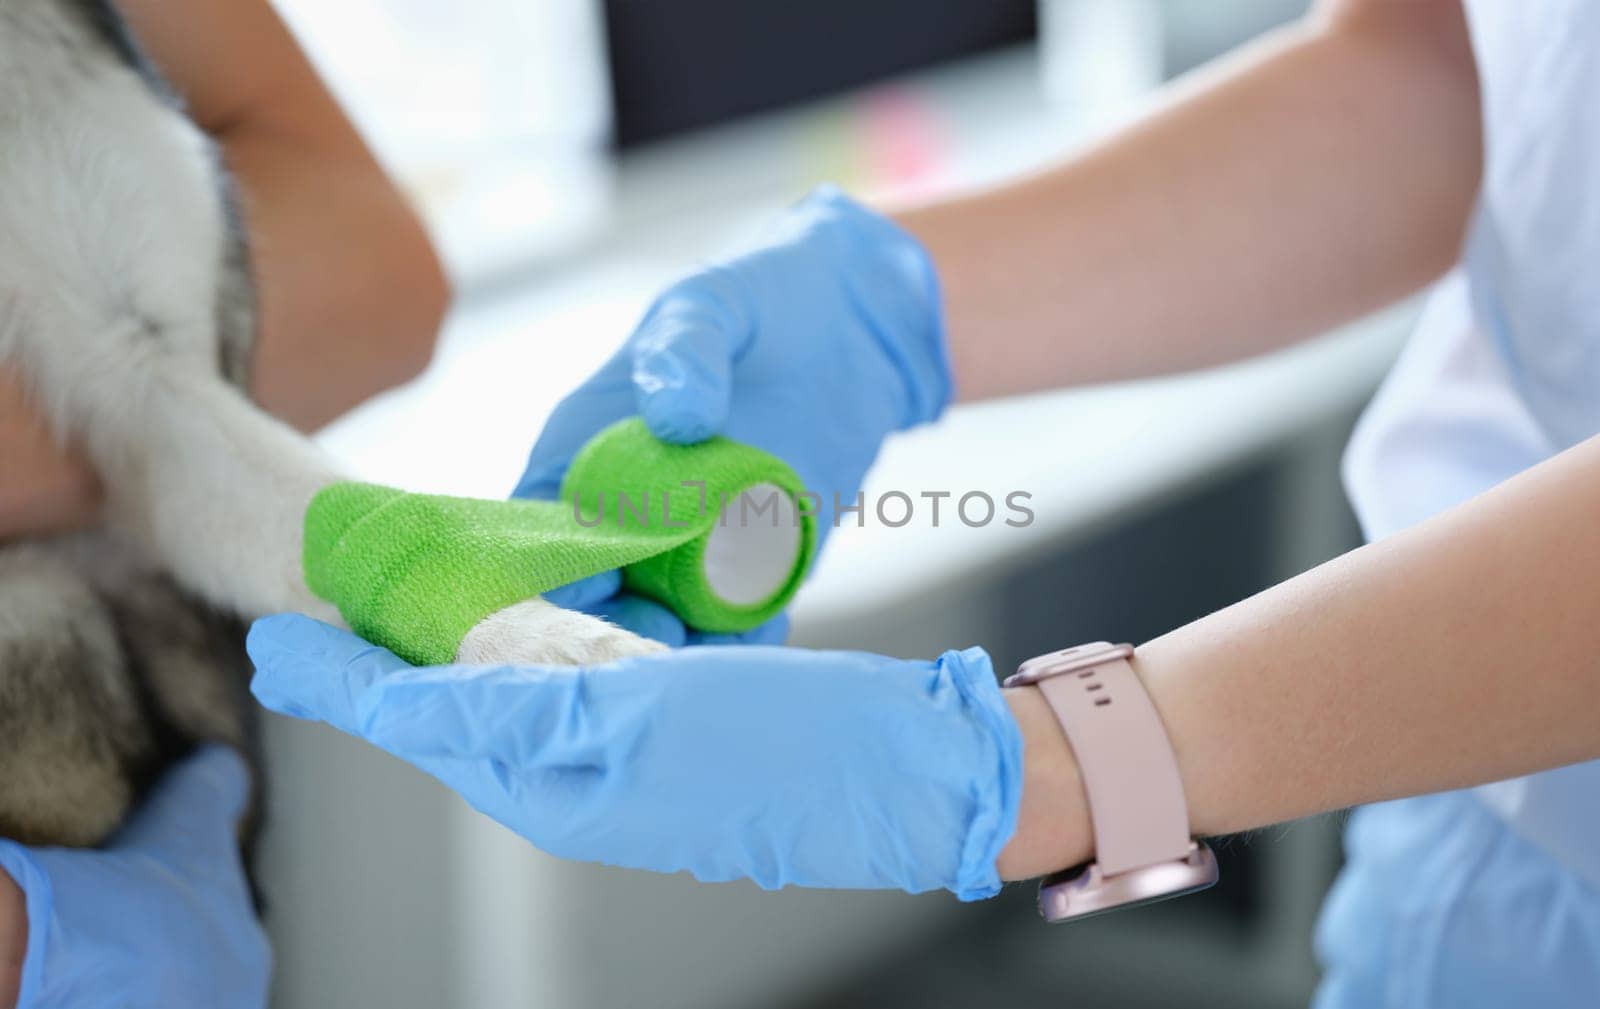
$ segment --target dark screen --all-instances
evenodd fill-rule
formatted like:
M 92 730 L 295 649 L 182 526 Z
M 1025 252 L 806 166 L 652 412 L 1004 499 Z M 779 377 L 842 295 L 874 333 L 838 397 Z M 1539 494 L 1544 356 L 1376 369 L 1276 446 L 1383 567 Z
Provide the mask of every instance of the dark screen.
M 886 76 L 1033 37 L 1036 33 L 1035 0 L 644 0 L 604 0 L 618 144 L 624 147 L 869 82 Z

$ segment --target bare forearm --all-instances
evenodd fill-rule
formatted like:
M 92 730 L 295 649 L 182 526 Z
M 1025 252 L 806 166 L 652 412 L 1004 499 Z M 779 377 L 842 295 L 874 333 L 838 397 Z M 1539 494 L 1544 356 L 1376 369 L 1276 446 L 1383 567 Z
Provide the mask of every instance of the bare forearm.
M 1595 617 L 1600 585 L 1600 440 L 1591 440 L 1432 521 L 1324 565 L 1295 580 L 1143 646 L 1136 661 L 1171 729 L 1191 795 L 1197 831 L 1224 832 L 1359 803 L 1477 784 L 1600 756 L 1600 622 Z
M 1266 41 L 1175 89 L 1163 108 L 1051 172 L 964 199 L 897 215 L 929 248 L 941 273 L 958 390 L 967 399 L 1187 369 L 1261 352 L 1313 334 L 1400 297 L 1440 274 L 1454 260 L 1475 193 L 1480 159 L 1476 77 L 1465 26 L 1454 0 L 1379 5 L 1359 18 L 1327 18 Z
M 1139 647 L 1134 660 L 1174 741 L 1196 834 L 1227 833 L 1357 804 L 1479 784 L 1600 756 L 1600 523 L 1600 444 L 1597 437 L 1463 505 Z M 1035 697 L 1012 697 L 1037 764 L 1008 867 L 1016 877 L 1087 858 L 1090 844 L 1084 801 L 1065 742 Z
M 417 220 L 376 166 L 346 152 L 300 148 L 274 135 L 270 129 L 240 130 L 224 137 L 228 161 L 246 196 L 260 319 L 252 373 L 252 395 L 264 409 L 304 430 L 314 430 L 375 394 L 412 378 L 427 365 L 449 297 L 441 268 Z
M 264 408 L 303 429 L 315 429 L 374 393 L 413 377 L 427 362 L 450 294 L 443 273 L 419 221 L 336 104 L 266 0 L 214 4 L 200 0 L 119 0 L 119 5 L 150 55 L 188 100 L 192 117 L 219 142 L 244 198 L 260 315 L 251 391 Z

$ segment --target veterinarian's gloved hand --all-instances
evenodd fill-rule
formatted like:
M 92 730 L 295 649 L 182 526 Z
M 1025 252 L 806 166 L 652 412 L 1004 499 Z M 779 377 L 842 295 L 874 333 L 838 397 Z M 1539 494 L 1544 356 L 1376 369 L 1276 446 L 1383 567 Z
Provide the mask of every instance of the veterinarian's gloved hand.
M 26 894 L 29 935 L 18 1009 L 57 1009 L 213 1007 L 258 1007 L 266 1005 L 271 952 L 256 918 L 239 856 L 236 826 L 249 798 L 249 776 L 242 761 L 231 750 L 209 746 L 172 770 L 104 850 L 31 848 L 0 840 L 0 864 Z
M 407 760 L 459 792 L 476 808 L 557 856 L 667 872 L 687 870 L 703 882 L 750 878 L 760 885 L 951 890 L 966 900 L 990 896 L 1000 889 L 995 860 L 1014 831 L 1021 791 L 1021 738 L 983 650 L 949 651 L 935 661 L 906 661 L 862 653 L 822 652 L 759 646 L 684 649 L 592 667 L 414 667 L 342 630 L 294 614 L 258 620 L 247 641 L 257 672 L 251 688 L 267 707 L 292 716 L 322 720 Z
M 555 410 L 532 452 L 514 496 L 553 499 L 572 457 L 589 438 L 616 420 L 639 413 L 657 438 L 689 444 L 718 433 L 769 451 L 788 463 L 819 498 L 819 549 L 839 508 L 854 508 L 864 475 L 887 435 L 937 418 L 952 396 L 938 281 L 931 259 L 917 241 L 892 221 L 858 205 L 835 188 L 823 187 L 791 209 L 758 247 L 691 275 L 662 293 L 620 351 Z M 619 583 L 614 577 L 546 595 L 555 603 L 594 612 L 673 645 L 684 640 L 663 609 L 612 600 Z M 783 638 L 769 629 L 754 639 L 769 643 Z

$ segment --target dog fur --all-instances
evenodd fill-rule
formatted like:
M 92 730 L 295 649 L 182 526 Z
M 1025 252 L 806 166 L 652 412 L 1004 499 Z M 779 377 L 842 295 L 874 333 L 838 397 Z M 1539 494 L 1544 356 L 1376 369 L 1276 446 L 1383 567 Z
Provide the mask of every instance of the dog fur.
M 145 60 L 111 5 L 99 0 L 0 0 L 0 361 L 17 367 L 56 436 L 82 443 L 106 490 L 105 528 L 56 540 L 0 547 L 0 834 L 29 843 L 98 844 L 117 826 L 153 776 L 198 740 L 218 740 L 250 751 L 251 719 L 239 620 L 292 609 L 336 622 L 338 614 L 308 591 L 301 575 L 301 525 L 308 500 L 340 474 L 312 443 L 251 405 L 245 393 L 255 328 L 254 300 L 242 214 L 218 153 Z M 493 615 L 468 634 L 459 654 L 463 662 L 591 662 L 653 650 L 655 646 L 602 622 L 534 599 Z

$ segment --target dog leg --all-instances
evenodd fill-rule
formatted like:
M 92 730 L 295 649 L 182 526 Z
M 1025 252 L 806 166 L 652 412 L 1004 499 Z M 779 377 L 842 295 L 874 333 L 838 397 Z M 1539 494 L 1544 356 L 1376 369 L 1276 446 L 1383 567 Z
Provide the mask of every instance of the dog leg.
M 338 623 L 337 611 L 307 590 L 302 571 L 303 521 L 311 497 L 338 478 L 337 469 L 310 442 L 263 414 L 230 387 L 208 375 L 153 374 L 134 421 L 118 427 L 132 437 L 103 433 L 90 438 L 90 451 L 103 472 L 112 500 L 111 514 L 120 529 L 148 547 L 184 586 L 247 617 L 290 609 Z M 464 637 L 457 659 L 480 664 L 507 662 L 566 664 L 592 663 L 657 650 L 659 646 L 596 618 L 561 609 L 535 597 L 488 616 Z
M 508 664 L 588 665 L 665 650 L 667 646 L 633 634 L 597 618 L 557 607 L 538 597 L 508 607 L 483 619 L 464 636 L 456 655 L 456 662 L 475 665 Z
M 183 585 L 209 601 L 248 618 L 288 609 L 336 621 L 334 610 L 307 590 L 301 570 L 302 525 L 306 507 L 316 492 L 339 478 L 336 468 L 309 440 L 262 413 L 219 377 L 178 368 L 151 368 L 133 393 L 139 401 L 124 411 L 123 422 L 114 428 L 96 425 L 87 432 L 89 451 L 107 487 L 109 524 L 143 548 Z

